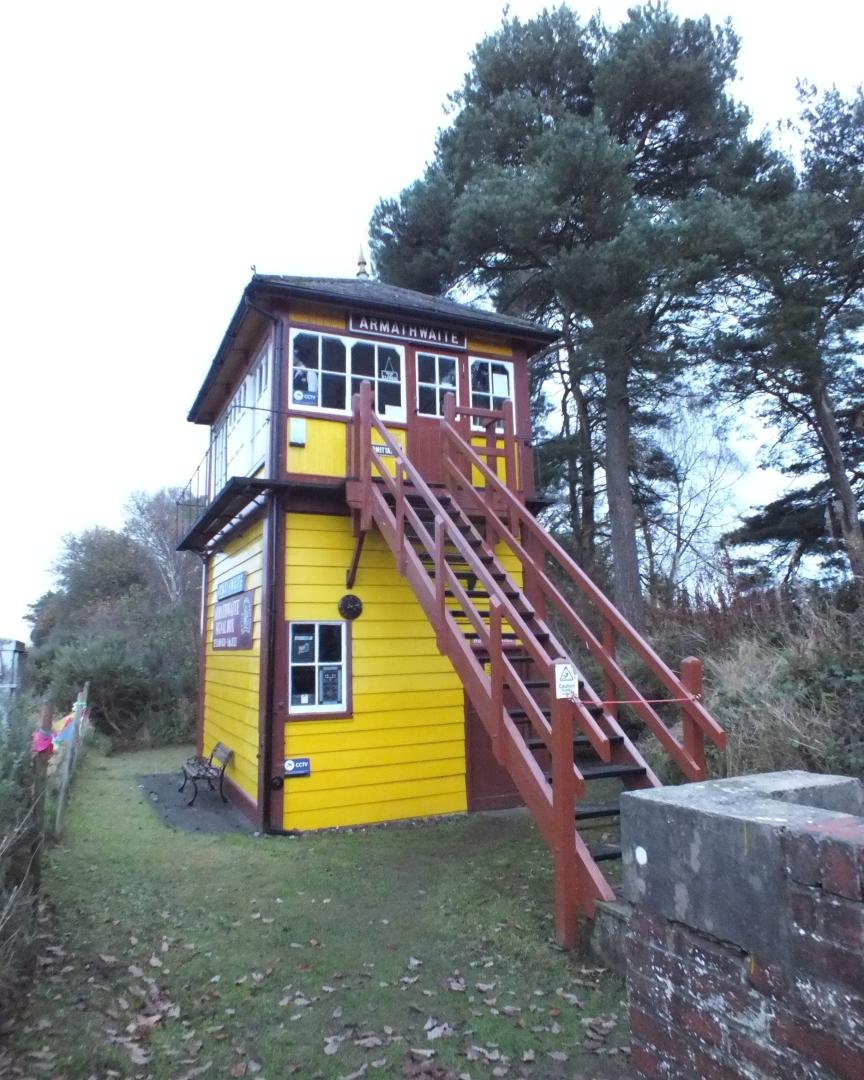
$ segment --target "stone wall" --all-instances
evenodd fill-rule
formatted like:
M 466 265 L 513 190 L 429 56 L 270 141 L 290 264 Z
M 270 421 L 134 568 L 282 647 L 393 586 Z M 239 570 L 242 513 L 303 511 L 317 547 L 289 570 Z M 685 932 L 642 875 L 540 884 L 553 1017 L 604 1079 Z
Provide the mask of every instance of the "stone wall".
M 622 798 L 622 843 L 625 896 L 635 906 L 626 940 L 633 1064 L 639 1076 L 672 1080 L 858 1080 L 864 1079 L 864 816 L 864 795 L 858 780 L 797 773 L 780 773 L 628 794 Z

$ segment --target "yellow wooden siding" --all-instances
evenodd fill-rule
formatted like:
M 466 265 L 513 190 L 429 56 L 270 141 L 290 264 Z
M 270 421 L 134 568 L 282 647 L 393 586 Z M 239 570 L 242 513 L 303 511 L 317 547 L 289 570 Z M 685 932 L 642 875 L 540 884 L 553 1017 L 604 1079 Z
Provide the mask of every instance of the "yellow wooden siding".
M 257 800 L 258 784 L 259 696 L 263 570 L 263 522 L 259 521 L 227 544 L 224 552 L 213 556 L 210 569 L 205 626 L 206 638 L 204 681 L 204 753 L 208 754 L 216 742 L 222 742 L 233 750 L 233 756 L 226 772 L 241 789 Z M 218 583 L 245 570 L 246 576 L 245 589 L 255 591 L 253 614 L 253 647 L 249 650 L 212 650 L 213 613 Z
M 477 352 L 509 357 L 513 356 L 513 350 L 509 343 L 504 339 L 494 339 L 475 337 L 469 337 L 467 343 L 468 352 Z
M 343 330 L 347 329 L 347 321 L 344 312 L 338 310 L 311 306 L 304 308 L 296 308 L 292 306 L 290 310 L 290 320 L 294 322 Z
M 346 477 L 346 439 L 350 430 L 346 423 L 333 419 L 306 418 L 306 446 L 300 447 L 287 445 L 287 473 L 333 477 Z M 391 436 L 401 448 L 405 446 L 405 429 L 388 429 Z M 391 475 L 395 475 L 395 463 L 392 458 L 383 457 L 384 464 Z M 370 443 L 381 445 L 380 437 L 374 432 Z M 377 469 L 373 466 L 372 475 L 377 475 Z
M 330 419 L 306 418 L 306 445 L 302 447 L 287 446 L 287 472 L 318 476 L 344 477 L 346 473 L 346 434 L 348 427 L 346 423 Z
M 466 810 L 463 691 L 449 661 L 438 652 L 433 631 L 408 583 L 397 574 L 394 559 L 377 531 L 366 539 L 353 592 L 363 600 L 364 612 L 352 624 L 353 717 L 346 719 L 317 718 L 286 723 L 286 757 L 309 756 L 312 776 L 285 781 L 284 794 L 284 828 L 313 829 L 462 811 Z M 337 602 L 346 591 L 344 582 L 354 545 L 348 517 L 289 513 L 286 532 L 286 620 L 338 620 Z

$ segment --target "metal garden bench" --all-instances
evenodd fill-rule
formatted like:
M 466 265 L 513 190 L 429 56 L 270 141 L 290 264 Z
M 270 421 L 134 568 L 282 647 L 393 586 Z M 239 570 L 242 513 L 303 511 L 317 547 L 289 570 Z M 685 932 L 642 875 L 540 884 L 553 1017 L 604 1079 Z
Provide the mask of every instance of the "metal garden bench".
M 192 806 L 197 798 L 199 782 L 206 781 L 211 791 L 215 791 L 214 781 L 219 780 L 219 793 L 223 802 L 228 802 L 223 791 L 223 784 L 225 771 L 234 751 L 217 741 L 208 757 L 198 756 L 191 757 L 182 765 L 183 783 L 179 789 L 181 793 L 190 780 L 194 788 L 194 795 L 187 805 Z

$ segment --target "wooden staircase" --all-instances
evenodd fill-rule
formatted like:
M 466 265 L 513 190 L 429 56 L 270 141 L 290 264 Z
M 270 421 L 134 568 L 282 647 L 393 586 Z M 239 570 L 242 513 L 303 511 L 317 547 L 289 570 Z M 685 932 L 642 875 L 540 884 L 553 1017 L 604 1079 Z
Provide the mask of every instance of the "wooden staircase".
M 365 381 L 353 401 L 352 466 L 347 488 L 358 546 L 347 579 L 351 586 L 365 535 L 374 525 L 384 537 L 435 630 L 439 649 L 449 657 L 491 741 L 495 758 L 508 771 L 553 854 L 555 875 L 555 931 L 559 945 L 570 949 L 577 941 L 579 915 L 593 916 L 595 901 L 615 898 L 599 863 L 621 856 L 618 844 L 588 844 L 579 827 L 618 816 L 617 801 L 591 801 L 589 787 L 599 781 L 617 780 L 624 790 L 661 786 L 622 724 L 622 711 L 653 733 L 688 781 L 705 778 L 704 737 L 723 748 L 724 732 L 702 706 L 699 660 L 685 660 L 680 678 L 670 670 L 525 507 L 521 492 L 510 402 L 499 412 L 458 407 L 448 394 L 441 429 L 444 486 L 429 486 L 374 411 L 371 386 Z M 618 649 L 626 645 L 663 691 L 660 700 L 644 697 L 619 663 Z M 562 626 L 602 673 L 602 692 L 596 692 L 548 623 Z M 680 710 L 680 740 L 654 706 Z M 563 591 L 579 597 L 581 615 Z M 566 694 L 561 694 L 567 673 L 572 677 Z

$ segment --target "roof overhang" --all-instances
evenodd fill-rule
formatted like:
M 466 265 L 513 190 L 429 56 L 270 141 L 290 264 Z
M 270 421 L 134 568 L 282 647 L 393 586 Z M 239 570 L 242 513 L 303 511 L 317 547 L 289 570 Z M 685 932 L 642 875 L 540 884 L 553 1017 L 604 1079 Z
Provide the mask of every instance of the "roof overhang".
M 345 291 L 321 282 L 310 284 L 295 280 L 256 276 L 247 285 L 188 416 L 190 422 L 212 425 L 242 371 L 252 358 L 251 353 L 260 341 L 269 323 L 267 315 L 256 307 L 258 303 L 274 307 L 273 316 L 277 314 L 279 306 L 292 299 L 312 304 L 322 304 L 381 315 L 411 316 L 435 325 L 457 327 L 480 335 L 508 337 L 526 346 L 530 353 L 546 348 L 558 340 L 559 332 L 526 321 L 472 309 L 466 305 L 454 304 L 447 310 L 432 310 L 419 293 L 413 301 L 409 290 L 400 290 L 404 295 L 398 301 L 383 299 L 375 295 L 373 282 L 366 295 L 346 295 Z

